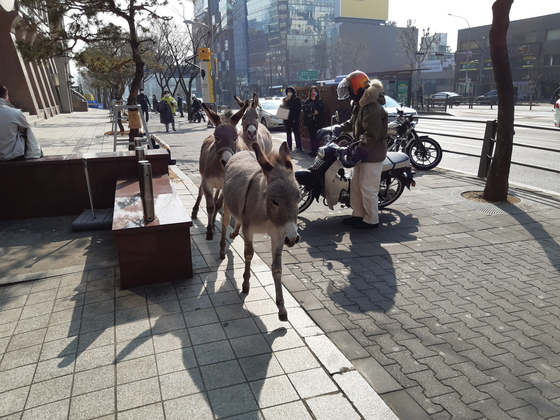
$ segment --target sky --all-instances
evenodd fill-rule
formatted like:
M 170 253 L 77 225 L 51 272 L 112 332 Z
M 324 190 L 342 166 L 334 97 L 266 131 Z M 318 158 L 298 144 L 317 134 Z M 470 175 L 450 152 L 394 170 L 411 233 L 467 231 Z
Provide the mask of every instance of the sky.
M 430 33 L 448 33 L 448 43 L 453 53 L 457 48 L 457 30 L 468 28 L 466 20 L 471 27 L 490 25 L 492 21 L 492 6 L 495 0 L 389 0 L 389 21 L 396 21 L 398 27 L 405 27 L 408 19 L 416 20 L 415 26 L 419 28 L 419 37 L 422 33 L 422 29 L 430 28 Z M 552 14 L 560 12 L 560 0 L 514 0 L 510 13 L 510 21 Z M 449 16 L 448 14 L 460 16 L 465 19 Z

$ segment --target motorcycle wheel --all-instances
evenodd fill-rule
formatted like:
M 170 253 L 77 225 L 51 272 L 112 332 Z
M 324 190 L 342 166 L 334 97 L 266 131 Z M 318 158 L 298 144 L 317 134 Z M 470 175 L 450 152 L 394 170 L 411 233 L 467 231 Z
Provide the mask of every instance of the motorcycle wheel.
M 395 202 L 402 194 L 404 190 L 405 186 L 400 178 L 390 178 L 389 185 L 387 182 L 387 178 L 381 180 L 380 187 L 378 195 L 378 208 L 383 208 Z
M 410 146 L 407 148 L 406 152 L 408 155 L 414 168 L 425 170 L 429 170 L 434 168 L 441 162 L 442 156 L 442 150 L 440 145 L 434 140 L 428 137 L 420 137 L 419 140 L 424 147 L 423 149 L 415 142 L 411 142 Z
M 351 143 L 355 142 L 354 141 L 351 135 L 347 134 L 344 134 L 339 137 L 339 138 L 335 140 L 335 143 L 340 147 L 348 147 Z
M 298 205 L 298 214 L 301 213 L 310 207 L 313 201 L 313 194 L 312 190 L 304 188 L 306 187 L 302 185 L 299 186 L 300 194 L 300 199 Z

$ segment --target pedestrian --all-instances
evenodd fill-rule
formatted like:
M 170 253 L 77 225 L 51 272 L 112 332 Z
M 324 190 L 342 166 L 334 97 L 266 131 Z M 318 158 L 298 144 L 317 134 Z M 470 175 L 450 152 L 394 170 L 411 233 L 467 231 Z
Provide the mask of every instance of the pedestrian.
M 423 88 L 421 85 L 417 90 L 416 94 L 417 106 L 422 108 L 423 110 Z
M 345 122 L 341 126 L 345 132 L 352 132 L 355 139 L 360 141 L 357 151 L 363 156 L 360 162 L 354 167 L 353 172 L 350 195 L 350 205 L 353 210 L 352 217 L 343 219 L 343 223 L 357 229 L 374 229 L 378 227 L 379 220 L 378 207 L 378 194 L 384 159 L 387 153 L 386 144 L 388 118 L 387 113 L 383 106 L 385 102 L 382 83 L 378 79 L 369 80 L 366 74 L 360 71 L 354 71 L 339 83 L 337 89 L 338 99 L 343 100 L 349 97 L 353 100 L 351 118 Z
M 152 108 L 153 112 L 157 114 L 158 112 L 158 101 L 156 96 L 155 93 L 152 97 Z
M 169 124 L 172 124 L 173 131 L 177 131 L 175 127 L 175 121 L 174 116 L 176 103 L 170 92 L 166 90 L 164 97 L 162 97 L 160 101 L 158 106 L 158 110 L 160 114 L 160 122 L 164 124 L 166 128 L 166 132 L 169 132 Z
M 309 98 L 304 103 L 302 108 L 304 115 L 304 124 L 308 127 L 309 137 L 310 135 L 311 151 L 308 156 L 315 157 L 319 146 L 319 140 L 316 135 L 317 130 L 323 127 L 325 123 L 325 104 L 319 97 L 319 91 L 316 85 L 311 87 Z
M 36 138 L 31 129 L 30 125 L 22 111 L 13 107 L 9 100 L 8 89 L 4 86 L 0 84 L 0 161 L 20 160 L 27 159 L 39 158 L 43 156 L 42 150 Z M 3 182 L 9 182 L 7 179 Z
M 288 147 L 291 152 L 292 148 L 292 131 L 295 137 L 296 149 L 298 151 L 302 151 L 301 137 L 299 131 L 299 119 L 301 111 L 301 101 L 296 95 L 295 88 L 290 86 L 286 90 L 286 96 L 283 100 L 282 107 L 289 110 L 288 118 L 284 120 L 284 125 L 286 130 Z
M 192 122 L 196 122 L 200 123 L 201 122 L 201 118 L 200 111 L 202 108 L 201 102 L 198 99 L 195 94 L 192 94 L 191 98 L 192 102 L 191 104 L 192 112 Z
M 137 102 L 141 107 L 142 112 L 144 115 L 146 123 L 148 123 L 149 119 L 149 113 L 150 105 L 148 97 L 144 94 L 144 90 L 140 88 L 139 94 L 137 97 Z
M 180 114 L 181 117 L 184 117 L 183 108 L 183 100 L 180 94 L 178 94 L 177 97 L 177 104 Z

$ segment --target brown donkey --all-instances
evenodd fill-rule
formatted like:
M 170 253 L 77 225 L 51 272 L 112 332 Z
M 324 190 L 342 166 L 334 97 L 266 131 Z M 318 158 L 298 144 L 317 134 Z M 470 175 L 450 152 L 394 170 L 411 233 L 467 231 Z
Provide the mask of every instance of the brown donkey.
M 250 151 L 251 149 L 251 145 L 256 141 L 261 147 L 266 155 L 272 150 L 273 145 L 271 133 L 269 131 L 263 124 L 259 124 L 259 116 L 257 107 L 259 102 L 258 95 L 254 94 L 252 102 L 248 99 L 242 102 L 236 95 L 234 98 L 241 109 L 245 105 L 250 104 L 242 118 L 242 130 L 238 132 Z
M 239 223 L 243 230 L 245 266 L 243 288 L 243 293 L 249 293 L 250 266 L 254 253 L 252 236 L 256 233 L 267 233 L 271 238 L 271 248 L 273 257 L 272 270 L 276 294 L 276 303 L 279 310 L 279 319 L 287 322 L 287 312 L 285 308 L 282 290 L 282 252 L 284 244 L 291 247 L 300 241 L 297 229 L 298 203 L 300 194 L 286 141 L 281 146 L 279 152 L 272 152 L 266 156 L 258 143 L 253 143 L 252 147 L 257 157 L 248 151 L 239 152 L 232 157 L 226 166 L 223 192 L 224 204 L 224 212 L 222 220 L 222 233 L 220 245 L 220 258 L 225 259 L 226 232 L 232 215 L 236 221 L 236 231 Z M 230 236 L 234 238 L 238 232 L 234 231 Z
M 229 159 L 239 150 L 246 150 L 245 144 L 238 140 L 238 134 L 236 126 L 246 110 L 248 104 L 243 107 L 235 114 L 227 113 L 221 116 L 211 110 L 203 102 L 202 107 L 215 127 L 214 133 L 206 138 L 202 144 L 199 162 L 199 171 L 202 177 L 197 199 L 192 211 L 191 218 L 196 220 L 202 196 L 204 195 L 207 207 L 208 221 L 206 236 L 206 240 L 212 240 L 215 228 L 216 215 L 222 206 L 223 197 L 220 193 L 224 184 L 224 169 Z

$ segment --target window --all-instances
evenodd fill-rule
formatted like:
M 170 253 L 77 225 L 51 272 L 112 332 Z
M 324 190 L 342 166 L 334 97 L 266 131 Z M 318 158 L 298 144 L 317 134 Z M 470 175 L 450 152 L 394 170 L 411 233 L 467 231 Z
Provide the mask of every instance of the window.
M 529 32 L 525 33 L 518 33 L 513 35 L 513 43 L 515 44 L 519 44 L 532 42 L 536 42 L 537 38 L 537 32 Z
M 543 66 L 547 67 L 552 66 L 559 66 L 560 64 L 560 54 L 556 54 L 552 55 L 543 55 Z
M 546 31 L 546 41 L 559 40 L 560 40 L 560 28 L 556 29 L 551 29 Z

